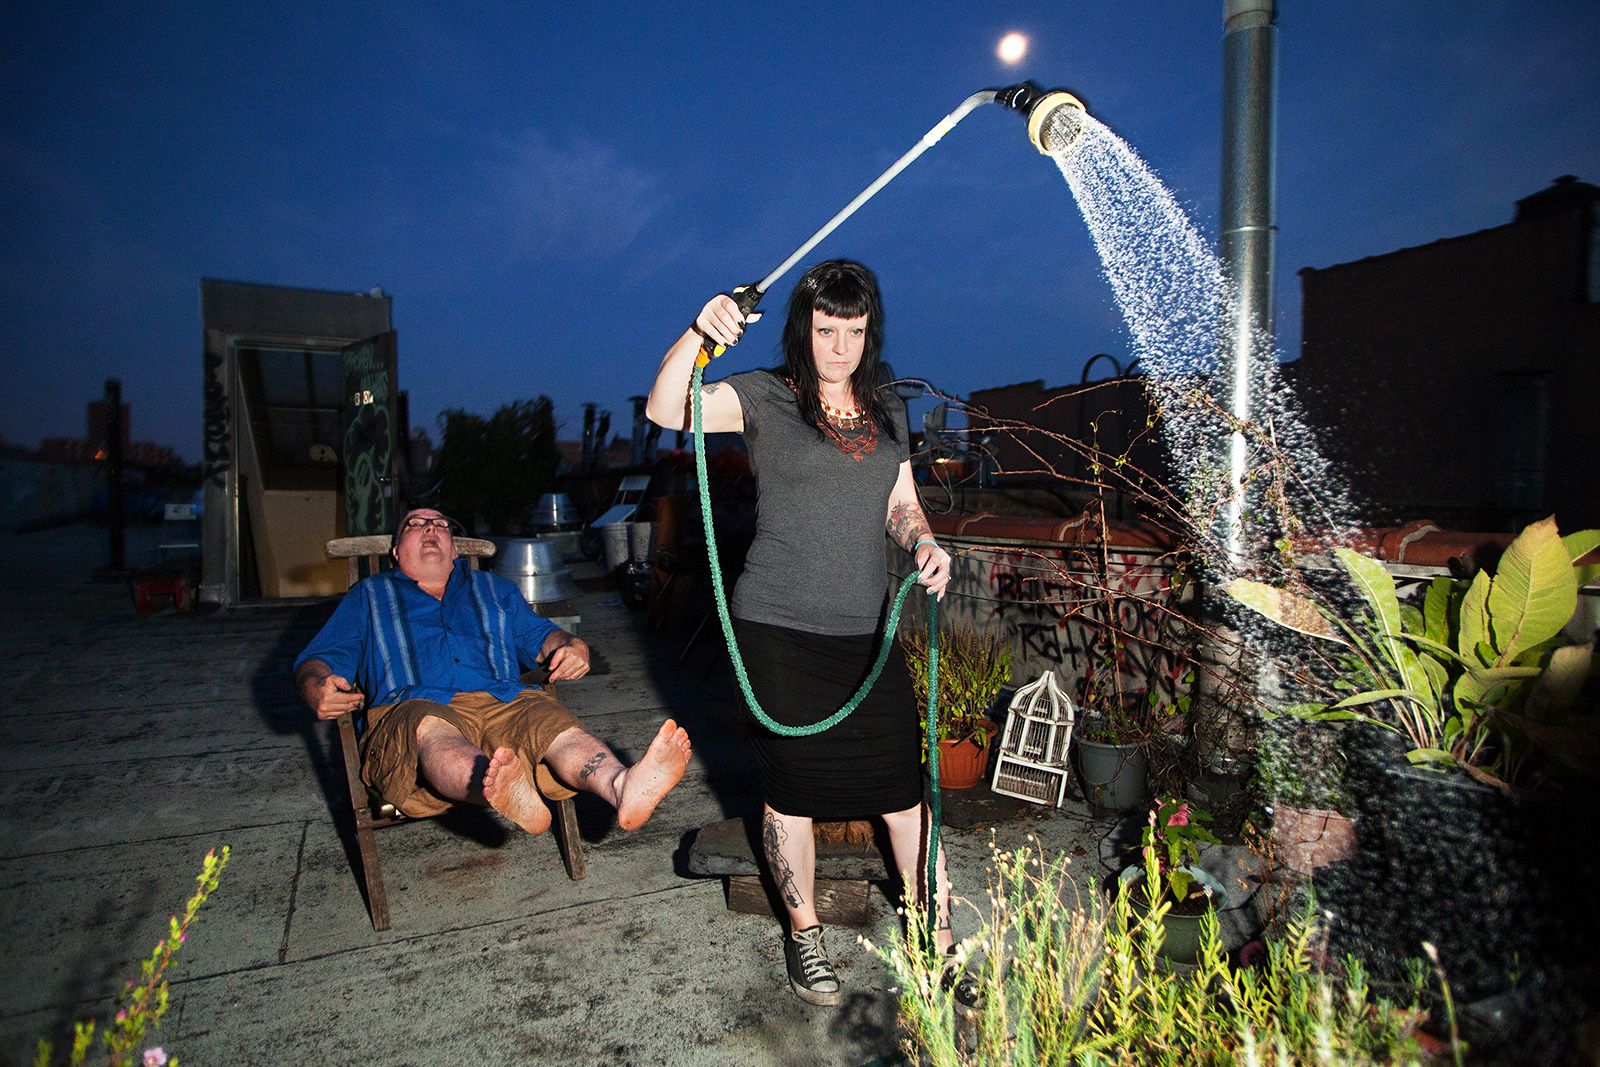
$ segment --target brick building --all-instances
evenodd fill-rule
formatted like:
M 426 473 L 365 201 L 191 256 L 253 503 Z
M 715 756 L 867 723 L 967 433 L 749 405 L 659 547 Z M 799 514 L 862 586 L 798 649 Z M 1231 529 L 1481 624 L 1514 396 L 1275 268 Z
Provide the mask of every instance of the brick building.
M 1335 463 L 1348 471 L 1367 522 L 1431 518 L 1462 529 L 1508 529 L 1554 512 L 1563 530 L 1600 525 L 1600 441 L 1595 406 L 1600 394 L 1600 250 L 1596 221 L 1600 190 L 1569 175 L 1519 202 L 1509 224 L 1329 267 L 1301 270 L 1303 306 L 1302 357 L 1287 368 Z
M 1166 479 L 1165 449 L 1159 434 L 1152 427 L 1144 377 L 1134 374 L 1093 382 L 1047 387 L 1043 379 L 972 391 L 968 440 L 987 442 L 983 447 L 993 458 L 997 486 L 1044 485 L 1088 499 L 1093 472 L 1080 444 L 1093 446 L 1108 457 L 1125 456 L 1127 463 L 1157 478 Z
M 41 443 L 39 452 L 46 459 L 76 461 L 102 460 L 106 457 L 108 440 L 107 433 L 110 411 L 108 402 L 102 398 L 88 402 L 85 438 L 46 438 Z M 122 402 L 120 422 L 124 464 L 137 467 L 175 467 L 181 462 L 173 448 L 151 442 L 131 440 L 131 409 L 128 403 Z

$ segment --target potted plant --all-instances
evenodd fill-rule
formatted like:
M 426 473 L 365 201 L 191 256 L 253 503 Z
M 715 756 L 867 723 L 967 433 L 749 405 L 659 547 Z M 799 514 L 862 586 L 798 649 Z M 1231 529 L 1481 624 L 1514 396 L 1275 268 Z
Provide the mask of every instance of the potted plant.
M 1142 865 L 1131 865 L 1123 871 L 1118 881 L 1127 884 L 1132 908 L 1164 931 L 1159 955 L 1173 962 L 1192 964 L 1198 961 L 1202 919 L 1222 896 L 1225 889 L 1217 879 L 1197 866 L 1202 844 L 1216 843 L 1217 838 L 1201 824 L 1211 821 L 1211 815 L 1175 798 L 1160 799 L 1150 811 L 1143 835 Z
M 1313 720 L 1356 720 L 1368 727 L 1349 734 L 1351 794 L 1360 816 L 1361 845 L 1348 877 L 1335 878 L 1322 897 L 1346 919 L 1335 936 L 1363 936 L 1360 952 L 1387 978 L 1420 939 L 1436 943 L 1458 986 L 1475 999 L 1501 992 L 1529 959 L 1554 959 L 1574 950 L 1573 932 L 1589 922 L 1581 896 L 1553 891 L 1558 884 L 1588 884 L 1597 865 L 1592 852 L 1573 855 L 1564 842 L 1583 832 L 1596 766 L 1594 643 L 1571 637 L 1581 588 L 1600 572 L 1593 562 L 1600 530 L 1561 535 L 1551 518 L 1527 526 L 1505 548 L 1493 572 L 1480 571 L 1467 580 L 1440 576 L 1426 587 L 1419 606 L 1401 601 L 1392 576 L 1379 562 L 1342 547 L 1333 551 L 1356 593 L 1355 599 L 1320 592 L 1305 580 L 1282 588 L 1236 579 L 1228 593 L 1279 625 L 1310 637 L 1306 658 L 1323 649 L 1337 680 L 1285 712 Z M 1375 887 L 1407 885 L 1398 897 Z
M 1098 813 L 1114 813 L 1143 808 L 1150 800 L 1148 747 L 1189 703 L 1188 695 L 1167 702 L 1156 687 L 1130 688 L 1115 663 L 1121 642 L 1113 642 L 1110 652 L 1097 667 L 1087 672 L 1080 685 L 1082 716 L 1073 739 L 1077 750 L 1077 765 L 1091 809 Z
M 940 627 L 936 731 L 939 744 L 939 782 L 941 789 L 966 789 L 975 787 L 985 775 L 992 739 L 998 728 L 988 717 L 989 709 L 1011 675 L 1012 651 L 998 632 L 962 625 Z M 898 634 L 920 706 L 925 707 L 928 698 L 929 644 L 927 628 L 908 624 Z
M 1149 802 L 1148 761 L 1144 746 L 1146 736 L 1130 723 L 1132 719 L 1118 710 L 1110 715 L 1088 716 L 1074 739 L 1078 759 L 1077 764 L 1087 802 L 1095 813 L 1116 813 L 1140 807 Z M 1130 702 L 1139 703 L 1144 698 L 1130 694 Z
M 1335 688 L 1351 694 L 1333 702 L 1304 702 L 1285 710 L 1311 720 L 1363 720 L 1405 738 L 1408 763 L 1430 769 L 1459 768 L 1475 780 L 1500 789 L 1566 770 L 1587 771 L 1588 751 L 1575 767 L 1571 742 L 1587 740 L 1588 731 L 1572 726 L 1581 719 L 1580 700 L 1594 662 L 1594 646 L 1576 644 L 1562 633 L 1577 609 L 1579 587 L 1595 578 L 1600 566 L 1579 563 L 1600 545 L 1600 531 L 1587 530 L 1562 538 L 1552 517 L 1526 527 L 1506 548 L 1495 576 L 1479 571 L 1470 582 L 1442 577 L 1431 582 L 1421 608 L 1399 602 L 1394 580 L 1381 563 L 1346 548 L 1334 549 L 1361 600 L 1354 613 L 1305 589 L 1277 587 L 1237 578 L 1226 587 L 1232 597 L 1281 626 L 1332 645 L 1343 674 Z
M 1355 821 L 1346 813 L 1353 808 L 1344 783 L 1348 756 L 1342 741 L 1343 729 L 1335 724 L 1311 723 L 1285 719 L 1265 724 L 1257 740 L 1251 786 L 1262 802 L 1270 819 L 1269 839 L 1274 866 L 1307 876 L 1319 868 L 1352 857 L 1356 847 Z

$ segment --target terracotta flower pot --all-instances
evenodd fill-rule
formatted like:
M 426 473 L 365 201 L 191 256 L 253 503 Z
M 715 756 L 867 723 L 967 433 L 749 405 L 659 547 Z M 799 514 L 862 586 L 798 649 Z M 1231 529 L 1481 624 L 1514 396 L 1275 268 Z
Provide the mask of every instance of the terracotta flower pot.
M 981 726 L 987 740 L 983 748 L 970 739 L 939 742 L 939 788 L 946 790 L 959 790 L 973 788 L 983 781 L 997 728 L 992 722 L 982 721 Z
M 1278 804 L 1274 808 L 1270 837 L 1274 850 L 1274 856 L 1279 865 L 1302 874 L 1308 874 L 1331 863 L 1349 859 L 1355 855 L 1357 844 L 1355 825 L 1351 819 L 1335 811 Z

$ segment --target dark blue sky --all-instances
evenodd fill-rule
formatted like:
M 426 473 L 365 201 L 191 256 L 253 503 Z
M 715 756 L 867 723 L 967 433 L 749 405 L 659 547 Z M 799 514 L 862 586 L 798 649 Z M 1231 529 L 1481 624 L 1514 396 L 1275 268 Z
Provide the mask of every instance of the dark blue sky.
M 68 4 L 11 0 L 0 20 L 0 435 L 13 444 L 82 434 L 84 404 L 116 375 L 133 406 L 133 435 L 199 455 L 201 276 L 352 291 L 379 286 L 394 296 L 402 387 L 411 390 L 414 426 L 455 405 L 486 413 L 505 401 L 547 393 L 571 433 L 584 400 L 600 401 L 626 423 L 627 396 L 647 389 L 660 354 L 711 293 L 763 275 L 972 90 L 1027 79 L 1070 87 L 1144 156 L 1213 235 L 1218 202 L 1222 2 L 874 3 L 206 4 Z M 1279 344 L 1292 357 L 1298 348 L 1298 268 L 1328 265 L 1509 221 L 1513 202 L 1565 172 L 1600 181 L 1600 4 L 1576 2 L 1291 2 L 1279 14 Z M 1077 381 L 1084 359 L 1101 350 L 1126 359 L 1127 338 L 1066 185 L 1011 115 L 990 107 L 970 117 L 813 254 L 859 258 L 879 272 L 885 293 L 890 361 L 952 393 L 1020 380 Z M 723 370 L 766 364 L 778 329 L 769 318 Z M 1006 68 L 994 56 L 997 39 L 1014 29 L 1031 37 L 1026 61 Z

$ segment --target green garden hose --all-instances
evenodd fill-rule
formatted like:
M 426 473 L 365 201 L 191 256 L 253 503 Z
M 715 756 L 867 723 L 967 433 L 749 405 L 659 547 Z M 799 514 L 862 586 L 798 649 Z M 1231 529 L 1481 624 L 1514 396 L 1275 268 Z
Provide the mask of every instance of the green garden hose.
M 732 627 L 725 592 L 712 517 L 702 414 L 703 366 L 697 363 L 693 370 L 690 388 L 693 434 L 698 492 L 716 609 L 739 687 L 751 712 L 764 727 L 784 737 L 808 736 L 823 732 L 847 718 L 866 697 L 882 671 L 896 633 L 902 606 L 919 573 L 915 569 L 904 578 L 892 603 L 878 655 L 863 683 L 845 704 L 826 718 L 805 726 L 789 726 L 773 720 L 760 705 L 752 689 Z M 929 656 L 925 740 L 931 785 L 930 822 L 926 880 L 929 924 L 937 926 L 937 860 L 941 803 L 938 775 L 937 712 L 938 674 L 938 599 L 930 596 L 928 600 Z

